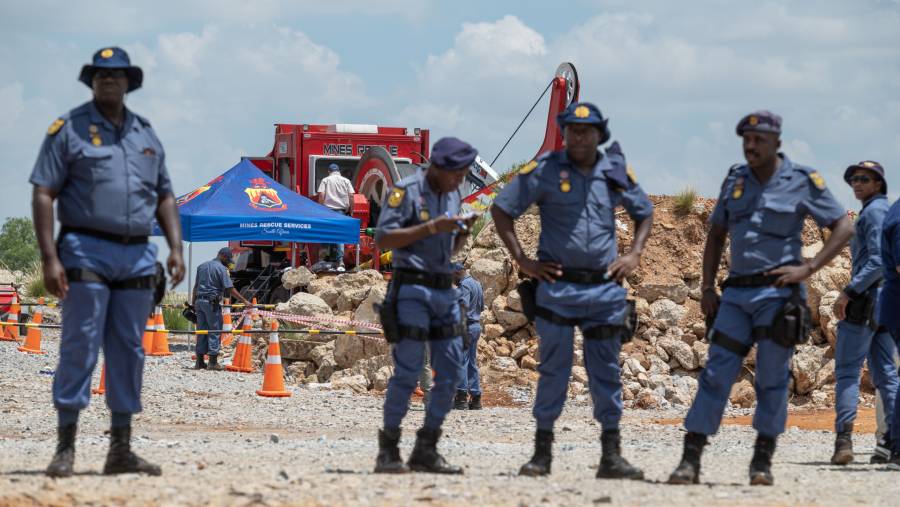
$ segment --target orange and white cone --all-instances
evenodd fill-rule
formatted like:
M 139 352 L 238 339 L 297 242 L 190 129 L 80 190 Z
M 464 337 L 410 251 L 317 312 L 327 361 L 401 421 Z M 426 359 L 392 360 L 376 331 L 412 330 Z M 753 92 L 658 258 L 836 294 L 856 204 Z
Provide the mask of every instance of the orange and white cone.
M 7 320 L 11 324 L 4 326 L 3 333 L 0 333 L 0 341 L 14 341 L 18 342 L 19 338 L 19 323 L 20 305 L 18 301 L 18 294 L 14 293 Z
M 92 393 L 99 395 L 104 395 L 106 391 L 105 380 L 105 373 L 106 365 L 105 367 L 105 360 L 102 365 L 100 379 L 98 388 L 92 389 Z
M 283 374 L 283 368 L 281 360 L 277 321 L 272 323 L 271 332 L 269 338 L 268 353 L 264 371 L 264 377 L 262 389 L 257 391 L 258 396 L 271 397 L 289 397 L 292 393 L 285 389 Z
M 257 304 L 257 300 L 256 298 L 252 298 L 252 306 L 251 315 L 255 325 L 256 321 L 260 320 L 260 317 L 258 313 Z
M 223 323 L 222 328 L 223 332 L 221 335 L 221 346 L 224 347 L 229 346 L 234 342 L 234 337 L 232 333 L 233 327 L 230 304 L 230 300 L 225 298 L 222 310 L 222 319 Z
M 38 305 L 35 310 L 31 323 L 26 324 L 27 330 L 26 338 L 22 346 L 17 349 L 20 351 L 33 354 L 45 354 L 45 351 L 41 350 L 41 328 L 36 326 L 42 325 L 42 316 L 44 301 L 44 297 L 38 298 Z
M 248 373 L 253 371 L 252 362 L 252 342 L 251 335 L 247 332 L 251 329 L 249 319 L 244 319 L 243 328 L 244 333 L 239 336 L 237 345 L 232 359 L 232 363 L 226 366 L 226 371 L 231 371 Z
M 155 314 L 155 329 L 153 345 L 151 356 L 169 356 L 173 354 L 169 351 L 168 339 L 168 332 L 165 327 L 165 322 L 161 307 L 156 307 Z
M 155 317 L 152 313 L 148 318 L 142 340 L 143 348 L 146 355 L 151 355 L 153 350 L 154 339 L 155 333 Z

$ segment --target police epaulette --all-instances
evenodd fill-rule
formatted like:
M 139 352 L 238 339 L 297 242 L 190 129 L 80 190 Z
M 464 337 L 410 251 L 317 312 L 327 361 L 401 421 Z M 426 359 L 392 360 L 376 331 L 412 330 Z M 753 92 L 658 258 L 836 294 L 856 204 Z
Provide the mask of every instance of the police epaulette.
M 149 121 L 143 117 L 139 115 L 135 114 L 134 116 L 135 116 L 144 128 L 152 128 L 152 127 Z

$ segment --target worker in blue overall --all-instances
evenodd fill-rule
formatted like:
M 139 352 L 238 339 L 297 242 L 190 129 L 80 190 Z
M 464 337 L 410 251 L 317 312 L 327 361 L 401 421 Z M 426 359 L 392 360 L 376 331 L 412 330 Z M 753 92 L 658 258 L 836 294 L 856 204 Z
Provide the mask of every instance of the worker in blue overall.
M 564 150 L 546 154 L 525 165 L 494 201 L 492 212 L 497 231 L 521 272 L 538 282 L 520 284 L 519 290 L 527 316 L 533 318 L 540 338 L 539 378 L 533 413 L 537 425 L 534 456 L 519 471 L 520 475 L 533 476 L 548 475 L 551 470 L 554 423 L 561 413 L 567 394 L 573 359 L 574 326 L 578 326 L 583 334 L 584 360 L 594 407 L 594 416 L 601 426 L 602 454 L 596 476 L 602 478 L 643 479 L 643 472 L 621 456 L 619 425 L 622 413 L 622 386 L 619 359 L 622 342 L 630 339 L 633 329 L 631 306 L 626 301 L 627 290 L 620 283 L 639 266 L 640 257 L 652 225 L 653 205 L 637 182 L 617 142 L 602 152 L 598 147 L 611 139 L 607 121 L 595 105 L 588 103 L 574 103 L 558 116 L 566 146 Z M 533 204 L 539 206 L 541 226 L 537 260 L 527 258 L 513 229 L 513 221 Z M 617 249 L 615 209 L 622 205 L 635 223 L 635 236 L 628 253 L 618 256 Z
M 900 347 L 900 295 L 900 199 L 889 208 L 882 225 L 881 249 L 884 280 L 879 299 L 878 323 L 890 332 L 894 340 L 895 346 Z M 900 472 L 900 396 L 895 396 L 892 413 L 889 423 L 889 429 L 884 439 L 891 451 L 888 463 L 888 468 Z M 885 412 L 888 412 L 888 402 L 884 401 Z
M 466 325 L 469 341 L 469 345 L 463 356 L 459 374 L 456 397 L 454 403 L 454 409 L 482 410 L 481 399 L 482 392 L 480 382 L 480 376 L 477 361 L 477 344 L 481 334 L 480 315 L 484 309 L 483 292 L 481 284 L 470 275 L 462 263 L 454 263 L 454 276 L 455 282 L 459 289 L 460 304 L 465 312 Z
M 195 284 L 191 299 L 191 307 L 195 309 L 197 317 L 197 330 L 221 330 L 223 326 L 222 301 L 227 290 L 229 296 L 235 300 L 249 306 L 250 302 L 235 289 L 229 273 L 233 258 L 231 250 L 227 247 L 223 247 L 218 252 L 216 258 L 201 264 L 197 267 Z M 194 369 L 205 369 L 213 371 L 220 371 L 225 368 L 217 362 L 221 344 L 221 333 L 209 333 L 197 336 Z M 207 354 L 209 358 L 209 364 L 205 363 L 204 358 Z
M 157 246 L 147 241 L 153 219 L 157 218 L 171 250 L 167 262 L 174 287 L 184 276 L 180 224 L 162 146 L 148 121 L 124 107 L 125 94 L 141 87 L 143 74 L 121 48 L 109 47 L 95 53 L 92 64 L 83 66 L 79 80 L 93 90 L 93 99 L 55 120 L 49 127 L 29 182 L 33 184 L 33 214 L 46 288 L 62 300 L 62 330 L 59 362 L 53 381 L 53 401 L 58 413 L 58 441 L 56 452 L 46 472 L 51 477 L 67 477 L 73 473 L 77 419 L 80 411 L 89 405 L 91 377 L 101 345 L 104 351 L 106 370 L 106 400 L 111 412 L 110 446 L 103 474 L 140 472 L 159 476 L 161 469 L 134 454 L 130 448 L 132 414 L 141 411 L 141 391 L 144 362 L 142 337 L 149 313 L 165 288 L 165 274 L 156 262 Z M 61 226 L 57 242 L 53 239 L 55 200 Z
M 864 161 L 846 168 L 844 179 L 853 189 L 855 196 L 863 205 L 855 224 L 855 235 L 851 242 L 852 278 L 833 305 L 834 315 L 839 320 L 835 356 L 836 389 L 835 450 L 831 460 L 833 464 L 844 465 L 852 462 L 854 458 L 852 443 L 853 424 L 856 417 L 859 392 L 860 374 L 863 362 L 867 358 L 874 385 L 881 395 L 885 409 L 885 420 L 890 421 L 899 381 L 894 363 L 895 343 L 887 329 L 877 324 L 876 305 L 883 276 L 881 252 L 881 227 L 890 205 L 886 197 L 887 185 L 881 165 L 873 161 Z M 890 455 L 885 446 L 876 444 L 876 451 L 872 457 L 874 463 L 884 463 Z
M 477 153 L 473 146 L 449 136 L 434 143 L 429 167 L 401 180 L 387 195 L 378 222 L 375 239 L 379 249 L 393 251 L 393 274 L 384 303 L 379 311 L 386 339 L 392 344 L 394 372 L 389 381 L 384 404 L 383 429 L 378 432 L 379 449 L 375 469 L 375 473 L 404 473 L 410 470 L 446 474 L 462 474 L 462 468 L 449 465 L 437 451 L 443 421 L 452 407 L 463 350 L 465 331 L 459 306 L 457 289 L 453 285 L 451 257 L 464 243 L 475 216 L 460 216 L 461 195 L 459 189 Z M 415 444 L 407 465 L 401 460 L 398 444 L 401 436 L 400 425 L 408 410 L 408 401 L 423 367 L 427 341 L 435 376 L 422 428 L 417 431 Z
M 805 288 L 801 283 L 836 256 L 853 234 L 853 227 L 844 209 L 826 188 L 823 177 L 816 170 L 794 163 L 780 151 L 781 116 L 767 111 L 758 111 L 742 117 L 735 130 L 742 139 L 746 164 L 733 165 L 724 181 L 719 199 L 710 218 L 710 228 L 703 256 L 702 309 L 711 324 L 709 357 L 699 380 L 699 389 L 684 424 L 686 431 L 682 461 L 668 479 L 671 484 L 699 483 L 701 453 L 708 436 L 717 432 L 731 389 L 753 344 L 757 345 L 754 385 L 758 402 L 752 425 L 758 433 L 749 471 L 751 485 L 772 485 L 771 461 L 777 438 L 784 430 L 787 413 L 790 361 L 796 345 L 807 340 L 810 325 Z M 804 218 L 811 215 L 820 226 L 828 226 L 833 232 L 819 253 L 810 261 L 804 262 L 801 253 Z M 716 291 L 716 276 L 726 239 L 730 234 L 731 254 L 730 270 L 720 299 Z

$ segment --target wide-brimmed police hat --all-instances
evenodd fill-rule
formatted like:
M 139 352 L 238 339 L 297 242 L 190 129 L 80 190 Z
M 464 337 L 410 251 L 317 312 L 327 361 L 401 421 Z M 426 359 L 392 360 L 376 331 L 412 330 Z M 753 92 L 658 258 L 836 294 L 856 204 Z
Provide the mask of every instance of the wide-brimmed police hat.
M 769 133 L 781 135 L 782 120 L 782 116 L 766 110 L 759 110 L 745 116 L 740 120 L 736 126 L 735 131 L 738 136 L 743 136 L 744 133 L 749 131 L 756 132 Z
M 143 79 L 143 73 L 141 68 L 131 65 L 130 59 L 127 53 L 122 49 L 118 47 L 109 47 L 97 51 L 93 57 L 92 63 L 83 66 L 79 77 L 80 81 L 90 88 L 92 88 L 92 80 L 97 71 L 104 69 L 121 69 L 125 70 L 129 84 L 127 92 L 131 92 L 141 87 Z
M 478 150 L 464 141 L 454 137 L 445 137 L 438 140 L 433 146 L 430 161 L 432 164 L 442 169 L 451 171 L 468 170 L 478 154 Z
M 608 118 L 604 118 L 600 110 L 594 104 L 586 102 L 571 103 L 564 112 L 557 114 L 557 121 L 561 127 L 575 123 L 596 125 L 601 133 L 600 145 L 609 140 L 611 135 L 608 126 Z
M 885 177 L 885 172 L 883 167 L 880 163 L 870 160 L 866 160 L 849 166 L 845 171 L 844 176 L 844 180 L 850 185 L 850 180 L 854 172 L 858 170 L 865 170 L 870 171 L 882 182 L 881 193 L 887 195 L 887 183 Z

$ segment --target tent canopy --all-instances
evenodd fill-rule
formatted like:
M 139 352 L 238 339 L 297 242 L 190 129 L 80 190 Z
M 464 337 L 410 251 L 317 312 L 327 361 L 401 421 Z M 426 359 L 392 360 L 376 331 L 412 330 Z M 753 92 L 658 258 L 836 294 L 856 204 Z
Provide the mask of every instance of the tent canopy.
M 262 241 L 267 240 L 309 243 L 335 243 L 358 244 L 360 220 L 333 211 L 294 192 L 273 180 L 246 159 L 213 180 L 189 193 L 177 198 L 178 209 L 181 220 L 184 240 L 194 242 L 223 241 Z M 162 234 L 158 227 L 154 227 L 154 234 Z

